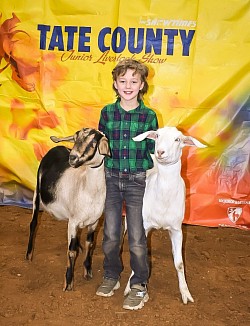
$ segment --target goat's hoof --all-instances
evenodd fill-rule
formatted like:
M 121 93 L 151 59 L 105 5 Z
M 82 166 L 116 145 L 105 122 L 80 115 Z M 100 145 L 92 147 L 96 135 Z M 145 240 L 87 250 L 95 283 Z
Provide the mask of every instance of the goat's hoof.
M 90 270 L 84 273 L 84 279 L 86 279 L 88 281 L 92 279 L 93 277 L 93 275 L 92 270 Z
M 124 291 L 123 295 L 124 295 L 125 298 L 129 293 L 131 290 L 129 287 L 127 290 L 127 287 Z
M 33 260 L 32 259 L 32 252 L 30 253 L 26 253 L 25 259 L 29 261 Z
M 70 283 L 65 285 L 63 289 L 64 292 L 68 291 L 72 291 L 73 289 L 73 282 Z
M 187 304 L 188 302 L 189 301 L 193 303 L 194 301 L 194 300 L 191 295 L 190 293 L 188 294 L 183 294 L 182 296 L 182 300 L 184 304 Z

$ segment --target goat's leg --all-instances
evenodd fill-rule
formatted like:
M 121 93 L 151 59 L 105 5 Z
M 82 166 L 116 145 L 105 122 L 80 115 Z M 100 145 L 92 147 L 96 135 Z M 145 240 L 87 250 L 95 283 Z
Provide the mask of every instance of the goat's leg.
M 95 229 L 94 231 L 93 228 L 88 227 L 87 239 L 85 243 L 85 251 L 86 249 L 85 258 L 83 264 L 83 275 L 86 280 L 90 280 L 93 276 L 92 269 L 92 259 L 94 247 L 94 243 Z
M 33 246 L 34 238 L 36 231 L 38 219 L 39 211 L 39 207 L 40 201 L 38 193 L 36 189 L 34 194 L 33 209 L 33 214 L 32 219 L 30 223 L 30 232 L 28 244 L 26 254 L 26 259 L 28 260 L 32 260 L 33 250 Z
M 124 296 L 126 296 L 130 291 L 131 290 L 130 285 L 130 280 L 134 274 L 134 273 L 133 269 L 128 280 L 126 287 L 124 291 Z
M 79 246 L 79 241 L 78 237 L 75 237 L 71 239 L 67 254 L 67 266 L 65 278 L 65 284 L 63 289 L 64 291 L 68 291 L 73 290 L 73 285 L 74 271 L 75 261 L 77 254 L 77 253 Z
M 186 282 L 185 275 L 184 266 L 182 256 L 182 245 L 183 237 L 182 230 L 176 230 L 172 229 L 168 231 L 170 232 L 169 233 L 172 245 L 172 250 L 174 262 L 175 267 L 177 272 L 179 284 L 179 288 L 181 293 L 183 303 L 185 304 L 189 301 L 194 302 L 194 301 L 190 293 Z
M 74 270 L 75 262 L 78 252 L 80 245 L 79 234 L 77 226 L 74 225 L 74 223 L 70 223 L 70 219 L 69 221 L 68 226 L 68 245 L 69 245 L 67 253 L 67 266 L 65 278 L 65 282 L 63 290 L 68 291 L 73 290 L 73 286 Z

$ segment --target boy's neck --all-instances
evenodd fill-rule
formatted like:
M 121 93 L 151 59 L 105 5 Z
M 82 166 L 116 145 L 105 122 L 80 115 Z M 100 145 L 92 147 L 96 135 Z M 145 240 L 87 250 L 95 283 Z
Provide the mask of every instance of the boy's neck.
M 136 109 L 139 105 L 139 101 L 138 100 L 130 101 L 132 102 L 128 101 L 125 101 L 121 99 L 120 104 L 122 108 L 126 111 L 128 111 Z

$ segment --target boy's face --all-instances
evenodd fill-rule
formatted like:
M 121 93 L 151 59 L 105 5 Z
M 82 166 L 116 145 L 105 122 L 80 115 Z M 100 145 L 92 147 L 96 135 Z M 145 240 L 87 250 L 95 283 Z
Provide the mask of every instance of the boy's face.
M 137 99 L 139 91 L 143 88 L 144 84 L 141 80 L 141 77 L 139 73 L 134 74 L 134 70 L 128 69 L 124 75 L 122 75 L 118 76 L 116 81 L 114 81 L 114 86 L 117 90 L 122 100 L 126 101 L 130 101 L 134 99 Z

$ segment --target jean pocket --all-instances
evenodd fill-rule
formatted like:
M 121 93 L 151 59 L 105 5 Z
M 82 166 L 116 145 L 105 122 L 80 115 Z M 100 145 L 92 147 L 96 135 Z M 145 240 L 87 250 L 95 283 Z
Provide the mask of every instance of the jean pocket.
M 146 173 L 144 172 L 140 173 L 139 173 L 135 175 L 134 182 L 138 185 L 144 187 L 145 187 L 146 181 Z

